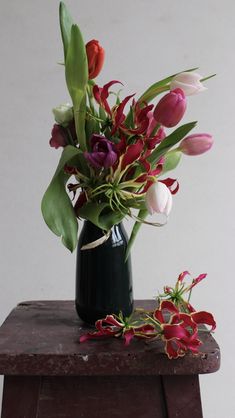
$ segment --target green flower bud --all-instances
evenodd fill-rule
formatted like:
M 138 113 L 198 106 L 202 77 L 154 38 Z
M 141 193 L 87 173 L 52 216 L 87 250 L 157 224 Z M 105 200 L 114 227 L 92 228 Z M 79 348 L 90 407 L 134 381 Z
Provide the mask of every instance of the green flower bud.
M 55 120 L 58 124 L 63 125 L 67 125 L 73 118 L 73 108 L 70 104 L 66 103 L 67 104 L 62 104 L 52 109 L 53 115 L 54 113 Z

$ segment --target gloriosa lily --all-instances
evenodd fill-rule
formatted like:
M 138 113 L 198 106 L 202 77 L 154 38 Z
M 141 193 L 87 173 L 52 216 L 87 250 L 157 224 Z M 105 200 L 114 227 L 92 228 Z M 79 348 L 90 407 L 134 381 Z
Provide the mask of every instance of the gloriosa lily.
M 212 314 L 205 311 L 197 311 L 182 297 L 186 292 L 191 294 L 193 287 L 205 278 L 207 274 L 201 274 L 197 277 L 188 285 L 184 282 L 185 278 L 189 276 L 189 272 L 185 271 L 180 274 L 174 287 L 165 286 L 163 294 L 158 297 L 156 308 L 150 312 L 140 308 L 136 310 L 130 318 L 123 318 L 122 313 L 118 316 L 114 315 L 108 315 L 103 319 L 98 320 L 95 325 L 96 329 L 81 336 L 79 341 L 82 343 L 92 339 L 100 339 L 114 337 L 119 337 L 124 339 L 124 344 L 128 346 L 132 339 L 144 339 L 150 342 L 159 339 L 163 341 L 165 352 L 170 359 L 175 359 L 183 356 L 189 351 L 196 355 L 202 343 L 201 339 L 201 333 L 213 331 L 216 327 L 216 323 Z M 204 326 L 206 325 L 210 327 L 210 331 Z M 203 328 L 199 327 L 203 324 Z

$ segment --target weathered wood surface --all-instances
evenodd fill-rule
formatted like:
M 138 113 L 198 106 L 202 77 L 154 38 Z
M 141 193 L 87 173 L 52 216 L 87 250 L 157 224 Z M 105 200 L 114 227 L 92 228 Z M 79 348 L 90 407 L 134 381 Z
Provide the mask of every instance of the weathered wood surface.
M 1 418 L 112 418 L 198 418 L 202 418 L 202 412 L 198 376 L 187 375 L 189 376 L 73 376 L 7 376 L 4 380 L 4 388 L 2 412 Z
M 39 401 L 37 418 L 121 418 L 167 418 L 162 392 L 160 376 L 137 377 L 123 376 L 102 376 L 88 377 L 84 376 L 79 378 L 73 377 L 50 377 L 43 379 L 43 385 Z
M 2 411 L 1 418 L 37 418 L 38 404 L 40 394 L 41 382 L 41 378 L 37 376 L 28 377 L 14 376 L 5 376 L 4 379 L 4 384 L 2 406 Z
M 163 388 L 164 392 L 163 396 L 165 400 L 167 413 L 167 418 L 203 418 L 202 408 L 201 401 L 200 393 L 199 380 L 198 376 L 187 375 L 187 376 L 172 376 L 162 376 Z
M 201 337 L 205 343 L 201 346 L 201 353 L 196 356 L 189 354 L 182 358 L 169 361 L 164 352 L 164 344 L 160 341 L 146 343 L 141 340 L 132 342 L 128 347 L 124 347 L 122 339 L 113 339 L 94 341 L 79 344 L 79 336 L 89 330 L 77 317 L 73 301 L 32 301 L 19 304 L 11 313 L 0 329 L 0 374 L 13 375 L 75 376 L 136 375 L 195 375 L 203 373 L 212 373 L 219 369 L 220 361 L 220 353 L 219 348 L 212 336 L 204 333 Z M 154 301 L 137 301 L 135 305 L 153 309 Z

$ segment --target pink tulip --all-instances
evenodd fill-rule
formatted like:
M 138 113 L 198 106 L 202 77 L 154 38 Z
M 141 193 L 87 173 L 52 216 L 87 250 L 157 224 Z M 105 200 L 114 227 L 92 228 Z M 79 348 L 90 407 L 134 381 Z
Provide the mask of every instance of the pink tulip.
M 203 91 L 207 89 L 200 81 L 203 77 L 200 74 L 191 72 L 183 72 L 181 73 L 176 75 L 172 80 L 170 84 L 170 90 L 175 90 L 173 89 L 179 88 L 183 90 L 186 96 L 196 94 Z
M 162 213 L 168 216 L 171 210 L 172 206 L 172 196 L 170 191 L 167 186 L 163 183 L 162 182 L 158 182 L 156 183 L 155 183 L 150 187 L 146 193 L 146 205 L 148 210 L 150 214 L 157 213 Z
M 164 96 L 159 102 L 156 107 L 154 111 L 154 117 L 157 121 L 159 123 L 166 127 L 172 127 L 178 124 L 182 118 L 185 112 L 186 108 L 186 100 L 185 95 L 182 89 L 178 88 L 171 91 Z
M 182 152 L 187 155 L 193 156 L 202 154 L 206 152 L 212 147 L 213 143 L 213 139 L 211 135 L 209 134 L 193 134 L 183 139 L 183 140 L 180 144 L 179 148 L 178 149 Z

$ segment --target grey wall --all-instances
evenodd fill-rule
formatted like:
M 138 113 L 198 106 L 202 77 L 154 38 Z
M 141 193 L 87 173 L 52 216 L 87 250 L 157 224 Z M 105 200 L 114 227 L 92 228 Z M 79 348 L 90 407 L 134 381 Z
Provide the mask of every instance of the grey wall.
M 233 266 L 234 248 L 234 84 L 235 56 L 234 52 L 235 30 L 234 20 L 235 4 L 232 0 L 187 1 L 121 0 L 86 1 L 68 0 L 67 4 L 82 30 L 86 41 L 97 37 L 106 50 L 106 60 L 104 70 L 98 80 L 100 84 L 115 78 L 124 82 L 126 95 L 136 91 L 139 95 L 149 84 L 169 74 L 195 66 L 200 66 L 200 71 L 204 76 L 216 72 L 218 76 L 207 83 L 209 90 L 203 94 L 188 98 L 188 110 L 183 122 L 199 120 L 198 132 L 209 132 L 214 135 L 215 145 L 210 153 L 196 158 L 185 158 L 176 173 L 182 189 L 174 199 L 174 206 L 168 225 L 161 229 L 143 226 L 133 251 L 135 298 L 150 298 L 165 284 L 172 284 L 181 270 L 189 269 L 195 276 L 202 272 L 208 272 L 208 279 L 194 290 L 194 306 L 214 312 L 218 323 L 216 337 L 222 349 L 222 368 L 216 375 L 201 376 L 202 394 L 205 418 L 233 418 L 235 409 L 233 391 L 234 384 L 233 355 L 235 351 L 233 317 L 235 313 L 233 298 L 234 290 Z M 64 79 L 63 68 L 56 63 L 62 59 L 62 48 L 58 24 L 58 1 L 0 0 L 0 100 L 1 104 L 0 127 L 1 212 L 0 217 L 0 279 L 1 283 L 0 304 L 0 319 L 4 320 L 9 311 L 20 301 L 30 299 L 72 299 L 74 294 L 75 256 L 70 254 L 46 228 L 40 214 L 40 199 L 56 167 L 60 152 L 49 148 L 48 141 L 53 121 L 51 107 L 68 100 Z

